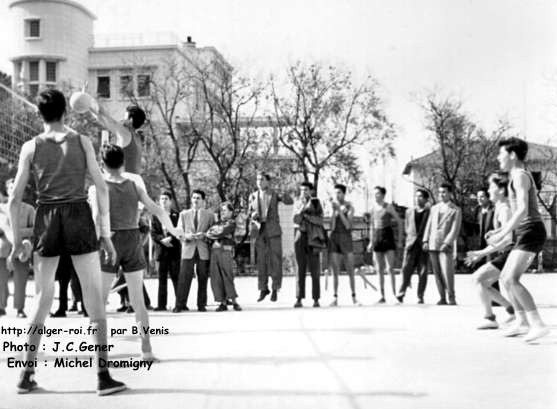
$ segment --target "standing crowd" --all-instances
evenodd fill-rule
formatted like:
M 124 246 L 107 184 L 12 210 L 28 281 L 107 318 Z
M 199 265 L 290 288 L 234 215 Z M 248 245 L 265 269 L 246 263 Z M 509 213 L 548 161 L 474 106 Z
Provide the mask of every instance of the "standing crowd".
M 166 192 L 161 193 L 158 205 L 148 197 L 141 175 L 141 143 L 136 131 L 146 120 L 144 111 L 135 106 L 128 107 L 124 123 L 114 120 L 102 107 L 92 112 L 100 123 L 115 136 L 115 144 L 104 143 L 100 151 L 100 166 L 90 140 L 64 125 L 66 98 L 60 91 L 50 89 L 40 93 L 37 103 L 45 131 L 23 145 L 15 179 L 8 181 L 9 204 L 0 208 L 0 315 L 5 314 L 8 270 L 14 271 L 15 289 L 14 305 L 20 317 L 24 316 L 25 285 L 32 255 L 36 289 L 36 303 L 30 318 L 31 331 L 27 332 L 26 362 L 34 362 L 54 296 L 54 281 L 59 269 L 72 267 L 78 284 L 79 298 L 91 324 L 97 359 L 97 391 L 101 396 L 126 389 L 124 384 L 113 379 L 102 362 L 108 362 L 106 310 L 107 297 L 118 273 L 125 278 L 130 305 L 140 329 L 141 359 L 155 361 L 148 330 L 149 323 L 143 278 L 147 266 L 144 251 L 144 236 L 139 225 L 143 208 L 152 214 L 152 237 L 159 246 L 159 286 L 157 311 L 167 310 L 168 300 L 167 279 L 173 282 L 176 302 L 173 311 L 177 313 L 189 310 L 187 304 L 193 278 L 197 276 L 197 311 L 206 312 L 209 279 L 218 311 L 241 310 L 234 284 L 235 210 L 227 201 L 221 204 L 217 215 L 205 208 L 205 192 L 195 189 L 191 196 L 191 208 L 180 212 L 173 210 L 171 196 Z M 468 254 L 466 262 L 479 267 L 474 275 L 484 314 L 480 329 L 499 327 L 492 309 L 492 301 L 503 305 L 513 322 L 504 331 L 508 337 L 524 335 L 527 342 L 535 340 L 549 333 L 538 312 L 532 296 L 520 279 L 545 242 L 546 232 L 538 209 L 535 183 L 524 164 L 528 149 L 527 143 L 517 137 L 500 141 L 498 160 L 501 171 L 489 177 L 488 193 L 496 203 L 492 214 L 482 208 L 479 215 L 483 248 Z M 456 305 L 454 278 L 456 245 L 461 225 L 461 209 L 453 203 L 451 185 L 441 184 L 438 189 L 439 202 L 428 207 L 429 193 L 423 190 L 416 191 L 414 208 L 408 209 L 404 224 L 393 206 L 385 201 L 386 189 L 377 185 L 375 199 L 370 215 L 368 251 L 372 252 L 379 281 L 380 303 L 385 303 L 384 274 L 388 274 L 393 297 L 403 303 L 413 272 L 418 274 L 418 301 L 423 304 L 429 264 L 433 270 L 439 294 L 439 305 Z M 343 264 L 348 275 L 352 302 L 358 306 L 355 286 L 353 237 L 354 207 L 347 199 L 347 186 L 335 185 L 335 197 L 331 199 L 332 215 L 329 235 L 325 228 L 322 205 L 311 183 L 304 182 L 299 185 L 300 194 L 294 205 L 295 253 L 298 267 L 295 308 L 302 307 L 305 296 L 307 270 L 311 275 L 313 307 L 320 307 L 320 253 L 326 250 L 333 273 L 333 307 L 338 305 L 339 276 Z M 269 296 L 275 302 L 282 285 L 282 247 L 278 203 L 292 204 L 291 198 L 272 189 L 270 175 L 260 172 L 257 176 L 257 189 L 249 197 L 249 214 L 252 237 L 255 241 L 259 302 Z M 25 394 L 37 388 L 33 365 L 26 365 L 18 384 L 18 391 Z M 38 206 L 36 210 L 21 201 L 30 177 L 35 179 Z M 394 270 L 395 250 L 404 248 L 401 287 L 397 290 Z M 499 278 L 507 293 L 507 299 L 493 285 Z M 88 193 L 86 179 L 93 181 Z

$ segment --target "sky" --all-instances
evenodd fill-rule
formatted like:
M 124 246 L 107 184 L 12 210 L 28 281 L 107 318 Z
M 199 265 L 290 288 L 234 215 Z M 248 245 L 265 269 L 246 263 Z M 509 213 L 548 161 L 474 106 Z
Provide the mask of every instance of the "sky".
M 301 60 L 331 63 L 353 72 L 357 79 L 371 73 L 379 82 L 386 112 L 398 128 L 397 154 L 401 167 L 408 159 L 430 152 L 431 146 L 424 125 L 423 112 L 418 104 L 420 97 L 432 90 L 463 99 L 466 112 L 483 127 L 492 129 L 498 117 L 506 117 L 527 140 L 542 142 L 557 141 L 557 78 L 557 1 L 477 0 L 336 0 L 285 0 L 279 1 L 257 0 L 215 0 L 193 1 L 159 0 L 83 0 L 84 4 L 97 16 L 95 31 L 102 34 L 131 32 L 174 31 L 183 38 L 191 35 L 199 46 L 214 46 L 241 72 L 263 79 L 272 73 L 283 73 L 288 64 Z M 7 0 L 0 0 L 0 38 L 9 38 L 9 13 Z M 10 69 L 8 45 L 0 47 L 0 69 Z

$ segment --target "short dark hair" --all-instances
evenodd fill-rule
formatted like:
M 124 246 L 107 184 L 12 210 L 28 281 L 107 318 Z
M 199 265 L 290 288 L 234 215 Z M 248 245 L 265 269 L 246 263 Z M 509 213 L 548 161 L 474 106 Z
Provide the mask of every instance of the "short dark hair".
M 452 185 L 448 183 L 444 182 L 439 185 L 439 188 L 443 188 L 448 190 L 448 191 L 452 193 L 453 191 Z
M 61 120 L 66 111 L 66 99 L 62 92 L 56 89 L 48 89 L 41 92 L 36 99 L 36 103 L 40 114 L 44 122 L 49 123 L 59 121 Z
M 509 153 L 514 152 L 520 161 L 524 161 L 527 155 L 528 151 L 528 143 L 520 138 L 514 137 L 510 137 L 499 141 L 498 146 L 504 148 Z
M 508 192 L 509 176 L 507 172 L 494 172 L 488 178 L 489 182 L 493 183 L 500 189 L 504 189 L 504 196 L 506 197 L 508 196 Z
M 146 115 L 144 111 L 139 106 L 135 105 L 131 105 L 126 108 L 128 115 L 132 120 L 132 126 L 135 130 L 136 129 L 140 128 L 144 123 L 146 119 Z
M 113 169 L 118 169 L 124 165 L 124 153 L 123 149 L 119 146 L 114 144 L 104 144 L 101 149 L 101 157 L 103 162 L 108 168 Z
M 162 190 L 159 196 L 165 196 L 172 200 L 172 194 L 171 192 L 167 190 L 163 190 L 163 192 Z
M 335 184 L 334 189 L 337 189 L 342 191 L 344 195 L 345 193 L 346 195 L 347 188 L 344 184 Z
M 379 191 L 383 196 L 385 196 L 387 191 L 386 188 L 385 188 L 381 186 L 375 186 L 374 189 Z
M 311 190 L 315 189 L 314 188 L 314 185 L 310 182 L 305 181 L 300 183 L 300 187 L 306 187 Z
M 268 173 L 261 171 L 260 171 L 256 173 L 258 174 L 256 175 L 261 175 L 263 177 L 268 181 L 272 180 L 271 179 L 271 177 Z
M 420 189 L 422 188 L 418 189 L 417 189 L 416 193 L 420 193 L 426 200 L 429 200 L 430 196 L 429 192 L 424 189 Z
M 204 191 L 199 189 L 194 189 L 191 194 L 193 196 L 195 194 L 199 194 L 204 201 L 206 196 Z

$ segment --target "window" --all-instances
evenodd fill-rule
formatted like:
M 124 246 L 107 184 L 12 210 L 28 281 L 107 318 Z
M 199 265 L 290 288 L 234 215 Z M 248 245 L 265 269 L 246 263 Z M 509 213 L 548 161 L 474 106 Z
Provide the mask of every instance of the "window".
M 138 97 L 146 97 L 150 96 L 150 75 L 146 74 L 142 74 L 137 76 L 137 93 Z
M 29 61 L 29 81 L 38 81 L 39 79 L 39 61 Z
M 46 62 L 46 81 L 49 82 L 56 82 L 57 67 L 57 63 L 55 62 Z
M 97 96 L 103 98 L 110 98 L 110 76 L 98 76 L 97 79 Z
M 120 78 L 120 94 L 122 97 L 126 97 L 133 96 L 133 84 L 132 75 L 131 75 L 125 74 L 127 75 L 121 75 Z
M 40 19 L 29 19 L 25 20 L 25 37 L 30 38 L 40 38 Z
M 37 84 L 30 84 L 29 87 L 29 93 L 31 97 L 35 97 L 38 95 L 39 85 Z

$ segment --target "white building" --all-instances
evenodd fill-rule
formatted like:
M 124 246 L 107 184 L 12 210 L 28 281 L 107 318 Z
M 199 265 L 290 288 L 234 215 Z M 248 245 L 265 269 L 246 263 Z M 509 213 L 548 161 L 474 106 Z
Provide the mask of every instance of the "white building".
M 17 0 L 9 3 L 13 31 L 13 84 L 20 92 L 34 96 L 41 88 L 54 86 L 66 89 L 77 89 L 88 81 L 88 92 L 96 96 L 112 113 L 123 112 L 124 107 L 129 104 L 130 95 L 138 99 L 150 97 L 150 81 L 162 65 L 171 60 L 198 62 L 211 66 L 215 73 L 225 75 L 233 68 L 214 47 L 197 47 L 189 36 L 184 42 L 175 33 L 139 33 L 124 35 L 94 35 L 95 15 L 78 2 L 70 0 Z M 192 103 L 197 104 L 194 97 Z

